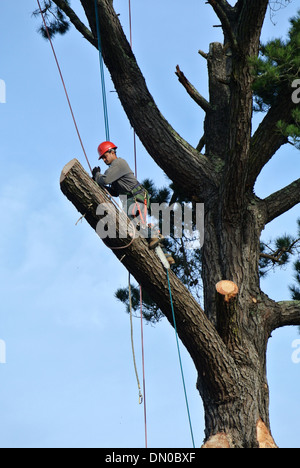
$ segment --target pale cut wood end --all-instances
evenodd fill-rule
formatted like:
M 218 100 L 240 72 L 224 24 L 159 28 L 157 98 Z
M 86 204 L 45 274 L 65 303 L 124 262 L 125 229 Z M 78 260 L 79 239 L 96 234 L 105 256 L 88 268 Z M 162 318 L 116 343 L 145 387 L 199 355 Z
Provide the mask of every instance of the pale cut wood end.
M 64 180 L 67 174 L 75 164 L 79 163 L 79 161 L 75 158 L 70 161 L 70 162 L 65 165 L 61 173 L 60 179 L 60 183 L 62 183 Z
M 226 280 L 222 280 L 216 284 L 216 289 L 218 293 L 224 296 L 225 296 L 225 302 L 229 302 L 230 299 L 235 297 L 238 293 L 239 289 L 237 285 L 234 282 Z

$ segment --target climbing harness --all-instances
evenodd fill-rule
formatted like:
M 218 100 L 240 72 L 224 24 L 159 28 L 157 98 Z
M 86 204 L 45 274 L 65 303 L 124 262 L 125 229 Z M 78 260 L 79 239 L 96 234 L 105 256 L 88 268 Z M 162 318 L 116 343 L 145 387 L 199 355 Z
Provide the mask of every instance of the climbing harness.
M 137 213 L 138 211 L 139 218 L 143 226 L 147 226 L 147 221 L 148 211 L 150 207 L 150 197 L 148 192 L 142 185 L 138 184 L 132 191 L 127 193 L 128 200 L 128 204 L 131 209 L 131 215 L 133 218 L 137 217 Z M 129 203 L 132 198 L 135 203 Z M 143 210 L 141 210 L 141 205 L 143 205 Z

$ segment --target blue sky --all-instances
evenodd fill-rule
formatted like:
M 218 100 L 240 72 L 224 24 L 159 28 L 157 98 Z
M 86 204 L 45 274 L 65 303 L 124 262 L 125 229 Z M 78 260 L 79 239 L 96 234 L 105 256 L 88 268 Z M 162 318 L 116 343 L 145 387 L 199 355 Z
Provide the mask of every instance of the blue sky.
M 139 404 L 131 351 L 129 318 L 113 295 L 115 290 L 126 285 L 127 272 L 84 221 L 74 226 L 80 215 L 60 192 L 59 179 L 63 166 L 75 157 L 86 165 L 75 131 L 49 44 L 37 34 L 38 21 L 30 16 L 37 5 L 34 0 L 2 1 L 0 7 L 0 79 L 6 83 L 6 104 L 0 104 L 0 207 L 1 219 L 0 242 L 0 339 L 6 342 L 6 364 L 0 364 L 0 448 L 25 447 L 144 447 L 143 408 Z M 180 0 L 151 1 L 132 0 L 133 48 L 150 89 L 161 111 L 178 132 L 195 146 L 201 137 L 203 113 L 187 96 L 174 74 L 177 63 L 203 95 L 207 96 L 206 62 L 198 55 L 198 48 L 207 51 L 210 42 L 222 40 L 220 29 L 211 27 L 219 22 L 205 1 L 188 0 L 183 8 Z M 144 325 L 148 435 L 148 447 L 191 447 L 191 442 L 173 330 L 164 319 L 158 326 Z M 97 52 L 73 28 L 65 37 L 55 39 L 55 46 L 87 153 L 93 166 L 97 161 L 96 149 L 99 142 L 105 139 Z M 300 447 L 298 424 L 300 414 L 299 399 L 300 365 L 292 362 L 292 342 L 300 336 L 296 328 L 287 328 L 275 332 L 269 342 L 268 361 L 273 436 L 280 447 Z M 256 189 L 258 196 L 264 197 L 294 180 L 300 172 L 299 153 L 290 146 L 280 151 L 259 177 Z M 111 140 L 118 145 L 120 154 L 133 166 L 133 146 L 132 131 L 106 72 Z M 196 371 L 187 353 L 181 349 L 196 446 L 200 446 L 204 436 L 203 407 L 196 389 Z M 289 299 L 288 285 L 291 281 L 291 269 L 288 268 L 263 280 L 263 288 L 269 296 L 277 300 Z M 276 14 L 273 24 L 267 16 L 263 39 L 285 35 L 289 18 L 296 13 L 297 5 L 293 3 Z M 161 186 L 165 184 L 165 178 L 138 141 L 138 175 L 140 179 L 151 176 Z M 296 230 L 296 219 L 300 214 L 299 205 L 266 228 L 263 239 Z M 128 34 L 128 1 L 118 0 L 115 4 L 124 28 Z M 141 379 L 140 323 L 135 319 L 135 342 L 138 365 Z M 72 0 L 72 5 L 76 11 L 80 1 Z

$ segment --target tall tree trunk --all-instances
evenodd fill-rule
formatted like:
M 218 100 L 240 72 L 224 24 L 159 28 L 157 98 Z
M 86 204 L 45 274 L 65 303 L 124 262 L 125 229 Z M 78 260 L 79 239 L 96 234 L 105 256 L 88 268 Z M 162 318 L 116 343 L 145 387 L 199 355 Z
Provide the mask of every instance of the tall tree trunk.
M 252 108 L 252 78 L 248 57 L 243 51 L 231 49 L 230 44 L 224 47 L 220 44 L 211 44 L 208 56 L 208 66 L 210 89 L 210 103 L 213 110 L 206 115 L 205 130 L 206 154 L 213 159 L 217 156 L 224 161 L 224 168 L 219 187 L 205 204 L 205 242 L 202 250 L 203 256 L 202 276 L 204 287 L 204 309 L 226 345 L 239 371 L 235 395 L 228 395 L 222 400 L 218 400 L 207 383 L 205 374 L 199 369 L 198 387 L 204 403 L 206 426 L 206 441 L 218 432 L 230 447 L 259 447 L 257 428 L 260 420 L 269 430 L 269 400 L 266 373 L 266 350 L 268 337 L 263 323 L 268 307 L 274 307 L 263 295 L 260 289 L 258 270 L 261 232 L 264 227 L 264 221 L 260 213 L 260 205 L 247 185 L 250 151 Z M 240 288 L 237 297 L 226 303 L 216 295 L 215 285 L 221 280 L 231 280 Z M 254 48 L 258 47 L 255 41 Z
M 151 95 L 123 31 L 111 0 L 97 0 L 102 34 L 103 56 L 123 106 L 132 125 L 151 156 L 165 172 L 191 199 L 205 202 L 205 237 L 202 251 L 203 261 L 204 310 L 174 274 L 170 275 L 178 334 L 191 356 L 198 373 L 197 386 L 204 402 L 206 427 L 204 447 L 276 447 L 269 430 L 269 396 L 266 372 L 266 354 L 268 338 L 273 330 L 284 325 L 300 325 L 300 301 L 275 303 L 261 291 L 258 270 L 260 250 L 260 235 L 265 225 L 300 202 L 300 179 L 262 201 L 253 192 L 256 178 L 264 166 L 286 140 L 278 133 L 274 132 L 285 96 L 280 96 L 251 139 L 252 103 L 252 80 L 249 57 L 257 56 L 261 29 L 269 0 L 238 0 L 233 8 L 226 0 L 208 0 L 221 21 L 225 39 L 224 44 L 213 43 L 207 55 L 210 97 L 208 102 L 189 85 L 178 68 L 177 72 L 182 82 L 206 112 L 204 127 L 205 154 L 201 154 L 181 137 L 162 116 Z M 143 239 L 103 239 L 105 243 L 150 295 L 172 324 L 172 320 L 165 272 L 160 262 Z M 92 181 L 77 161 L 73 161 L 64 168 L 61 179 L 61 189 L 95 230 L 100 220 L 97 210 L 99 204 L 106 203 L 113 218 L 116 209 L 103 190 Z M 54 0 L 89 42 L 97 47 L 94 0 L 81 0 L 90 28 L 84 27 L 65 0 Z M 238 294 L 224 299 L 215 289 L 220 280 L 230 280 L 238 286 Z M 284 108 L 284 118 L 288 121 L 294 106 L 289 102 Z M 121 224 L 129 222 L 121 218 Z
M 256 220 L 260 218 L 255 202 L 252 200 L 245 211 L 243 223 L 236 219 L 220 219 L 218 208 L 207 207 L 207 216 L 205 222 L 205 242 L 203 248 L 203 280 L 205 295 L 205 309 L 234 360 L 239 372 L 239 377 L 236 383 L 237 395 L 227 395 L 223 401 L 217 401 L 212 391 L 206 384 L 205 376 L 199 371 L 198 387 L 204 403 L 207 439 L 218 433 L 226 434 L 230 447 L 258 447 L 257 432 L 257 424 L 261 419 L 269 429 L 269 399 L 266 372 L 266 352 L 268 337 L 265 325 L 265 318 L 274 307 L 274 303 L 261 292 L 258 279 L 259 242 L 262 225 Z M 240 288 L 237 297 L 231 299 L 228 303 L 218 296 L 215 286 L 217 282 L 225 279 L 233 281 Z M 220 205 L 215 203 L 215 207 Z

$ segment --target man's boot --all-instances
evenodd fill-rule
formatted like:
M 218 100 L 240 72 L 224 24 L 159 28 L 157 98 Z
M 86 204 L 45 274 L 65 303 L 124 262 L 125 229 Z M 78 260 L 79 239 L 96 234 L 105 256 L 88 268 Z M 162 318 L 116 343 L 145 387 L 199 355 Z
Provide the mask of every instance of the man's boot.
M 158 246 L 160 243 L 164 241 L 164 237 L 160 234 L 157 234 L 157 237 L 152 237 L 154 238 L 149 239 L 149 247 L 151 250 Z

